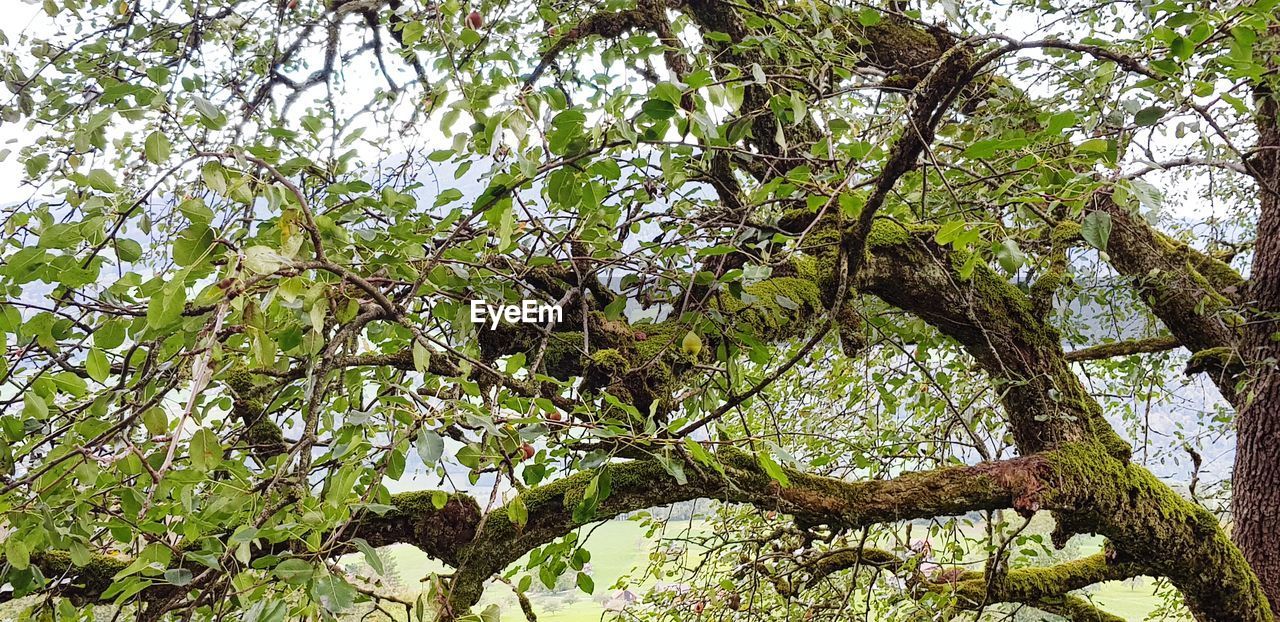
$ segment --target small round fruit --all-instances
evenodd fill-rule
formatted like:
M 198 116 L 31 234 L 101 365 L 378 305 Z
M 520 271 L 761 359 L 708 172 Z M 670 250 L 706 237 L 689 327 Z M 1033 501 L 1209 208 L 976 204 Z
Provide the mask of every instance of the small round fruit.
M 528 443 L 523 443 L 520 448 L 522 459 L 526 459 L 525 460 L 533 458 L 536 452 L 532 445 Z
M 484 23 L 483 15 L 478 10 L 472 10 L 466 17 L 465 22 L 467 27 L 474 30 L 480 29 Z

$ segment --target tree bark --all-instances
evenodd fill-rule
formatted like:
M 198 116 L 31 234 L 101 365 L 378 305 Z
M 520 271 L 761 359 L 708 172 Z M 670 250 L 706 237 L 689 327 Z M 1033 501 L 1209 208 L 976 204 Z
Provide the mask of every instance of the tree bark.
M 1280 108 L 1273 76 L 1270 83 L 1261 83 L 1255 89 L 1257 105 L 1258 149 L 1250 164 L 1261 194 L 1256 248 L 1251 277 L 1251 299 L 1257 308 L 1245 333 L 1245 351 L 1251 366 L 1248 394 L 1237 418 L 1238 437 L 1233 485 L 1234 538 L 1261 582 L 1274 612 L 1280 599 L 1280 371 L 1276 368 L 1280 355 L 1280 232 L 1280 122 L 1277 114 Z M 1275 48 L 1280 41 L 1280 29 L 1272 26 L 1270 36 L 1260 41 L 1259 52 L 1273 55 L 1269 66 L 1275 71 Z

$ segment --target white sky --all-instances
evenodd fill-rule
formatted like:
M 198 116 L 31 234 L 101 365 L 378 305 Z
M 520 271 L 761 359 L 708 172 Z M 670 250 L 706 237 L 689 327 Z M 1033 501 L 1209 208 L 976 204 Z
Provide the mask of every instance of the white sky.
M 7 149 L 14 150 L 0 164 L 0 204 L 5 204 L 25 198 L 17 187 L 23 177 L 21 164 L 17 160 L 17 148 L 23 141 L 18 140 L 27 134 L 22 124 L 0 123 L 0 150 Z M 44 15 L 39 4 L 32 4 L 18 0 L 0 0 L 0 32 L 4 33 L 8 39 L 10 48 L 17 49 L 16 42 L 22 32 Z M 6 90 L 2 90 L 0 96 L 8 99 L 12 95 Z

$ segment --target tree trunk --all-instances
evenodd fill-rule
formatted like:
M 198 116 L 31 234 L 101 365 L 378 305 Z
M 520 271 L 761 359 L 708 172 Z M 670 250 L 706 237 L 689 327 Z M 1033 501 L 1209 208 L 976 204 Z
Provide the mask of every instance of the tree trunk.
M 1280 128 L 1277 115 L 1280 106 L 1272 77 L 1271 84 L 1260 84 L 1255 90 L 1258 108 L 1257 124 L 1259 132 L 1257 153 L 1251 160 L 1251 170 L 1257 179 L 1261 196 L 1256 246 L 1252 269 L 1250 298 L 1257 309 L 1244 336 L 1244 353 L 1252 365 L 1245 403 L 1238 413 L 1237 426 L 1238 437 L 1233 486 L 1234 538 L 1261 582 L 1274 611 L 1280 610 L 1280 510 L 1280 371 L 1277 366 L 1280 356 L 1280 197 Z M 1260 46 L 1260 53 L 1275 53 L 1270 48 L 1280 41 L 1280 30 L 1273 26 L 1268 45 Z

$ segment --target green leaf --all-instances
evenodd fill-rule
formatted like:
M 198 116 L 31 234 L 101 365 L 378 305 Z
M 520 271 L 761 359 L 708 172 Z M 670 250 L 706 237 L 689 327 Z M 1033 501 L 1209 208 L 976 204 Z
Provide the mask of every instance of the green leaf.
M 702 348 L 702 342 L 699 336 L 693 331 L 688 331 L 682 339 L 681 346 L 682 351 L 687 355 L 691 357 L 696 357 L 700 352 Z
M 274 599 L 265 599 L 257 602 L 245 613 L 245 622 L 284 622 L 288 613 L 288 606 L 284 600 Z
M 652 119 L 661 120 L 670 118 L 676 114 L 676 107 L 670 102 L 664 100 L 654 99 L 649 99 L 642 104 L 641 109 L 644 114 Z
M 178 208 L 181 213 L 194 225 L 208 225 L 212 222 L 214 215 L 201 198 L 193 198 L 182 201 Z
M 381 559 L 376 550 L 368 542 L 361 538 L 355 538 L 352 541 L 364 557 L 369 566 L 379 575 L 385 575 L 385 567 Z
M 339 613 L 351 607 L 354 603 L 357 592 L 353 587 L 340 577 L 332 575 L 325 575 L 314 582 L 310 591 L 312 596 L 322 604 L 327 611 L 334 613 Z
M 997 259 L 1002 267 L 1009 272 L 1016 272 L 1025 262 L 1026 258 L 1024 254 L 1021 250 L 1016 240 L 1010 238 L 1006 238 L 996 247 L 995 254 Z
M 504 366 L 505 374 L 512 375 L 524 368 L 526 361 L 526 355 L 522 352 L 518 352 L 508 357 Z
M 594 591 L 594 581 L 586 572 L 578 572 L 576 578 L 576 585 L 584 592 L 591 595 Z
M 242 525 L 236 528 L 236 529 L 228 540 L 228 545 L 238 545 L 252 542 L 259 535 L 259 530 L 255 527 L 248 525 Z
M 205 257 L 214 243 L 214 232 L 209 227 L 202 225 L 195 225 L 183 231 L 173 243 L 173 257 L 176 264 L 180 266 L 188 266 L 196 263 Z
M 429 370 L 431 355 L 430 350 L 423 344 L 421 339 L 415 338 L 413 344 L 412 351 L 414 366 L 417 371 L 425 373 Z
M 147 319 L 147 324 L 149 328 L 157 330 L 164 328 L 180 318 L 185 302 L 185 289 L 179 282 L 170 282 L 158 293 L 152 297 L 148 304 Z
M 93 169 L 89 174 L 87 180 L 90 187 L 97 190 L 108 193 L 114 193 L 120 189 L 109 171 L 102 169 Z
M 790 485 L 789 479 L 787 475 L 780 465 L 776 462 L 770 454 L 764 451 L 757 453 L 758 463 L 769 477 L 785 487 Z
M 28 390 L 24 396 L 22 413 L 24 417 L 41 421 L 47 419 L 49 415 L 49 409 L 48 404 L 44 398 L 32 390 Z
M 102 384 L 110 376 L 110 364 L 104 352 L 96 348 L 92 348 L 89 352 L 86 358 L 86 371 L 90 378 Z
M 278 578 L 287 583 L 294 585 L 299 585 L 304 584 L 314 575 L 314 567 L 308 562 L 304 560 L 296 558 L 290 558 L 282 561 L 276 565 L 273 572 Z
M 1093 247 L 1102 251 L 1106 251 L 1112 226 L 1111 216 L 1107 213 L 1095 211 L 1090 213 L 1083 219 L 1081 231 L 1082 238 Z
M 1083 142 L 1076 147 L 1076 151 L 1084 153 L 1106 153 L 1109 149 L 1109 144 L 1106 139 L 1098 138 L 1093 138 Z
M 223 457 L 223 449 L 216 435 L 207 428 L 200 428 L 193 436 L 190 442 L 189 451 L 192 464 L 198 471 L 207 472 L 221 464 Z
M 875 26 L 881 22 L 881 14 L 873 8 L 865 7 L 860 10 L 858 17 L 859 23 L 864 26 Z
M 404 24 L 402 32 L 402 39 L 403 45 L 407 47 L 415 44 L 421 40 L 425 31 L 425 27 L 423 23 L 418 21 L 410 21 Z
M 192 96 L 192 101 L 200 115 L 204 118 L 206 126 L 216 129 L 220 128 L 226 122 L 226 118 L 221 109 L 208 100 L 198 96 Z
M 419 431 L 415 444 L 415 449 L 425 464 L 429 465 L 433 465 L 438 462 L 443 453 L 444 445 L 442 437 L 435 432 L 424 428 Z
M 159 164 L 165 161 L 169 158 L 171 151 L 171 147 L 169 139 L 162 133 L 158 131 L 152 131 L 146 138 L 144 144 L 144 150 L 147 160 L 153 163 Z
M 26 543 L 15 534 L 11 534 L 6 541 L 5 548 L 6 561 L 18 570 L 24 570 L 30 566 L 30 550 Z
M 202 166 L 201 171 L 201 177 L 203 182 L 209 189 L 218 194 L 225 194 L 227 190 L 227 178 L 225 169 L 221 164 L 215 161 L 211 161 Z
M 1051 135 L 1059 135 L 1064 129 L 1074 126 L 1077 120 L 1077 116 L 1074 112 L 1068 111 L 1056 113 L 1050 116 L 1045 132 Z
M 243 250 L 245 267 L 258 274 L 269 274 L 277 271 L 290 263 L 289 259 L 283 256 L 275 250 L 265 246 L 258 245 L 248 247 Z
M 73 564 L 80 567 L 86 566 L 93 560 L 92 555 L 88 548 L 84 543 L 77 539 L 71 539 L 69 545 L 68 550 Z
M 1150 106 L 1140 110 L 1135 115 L 1135 123 L 1139 126 L 1153 126 L 1167 113 L 1167 109 L 1159 106 Z
M 159 407 L 153 407 L 143 413 L 142 418 L 144 426 L 151 435 L 156 436 L 164 435 L 168 433 L 169 420 L 167 415 L 163 409 Z
M 528 523 L 528 510 L 525 501 L 521 495 L 516 495 L 507 505 L 507 515 L 509 520 L 519 528 L 523 528 Z
M 177 586 L 184 586 L 189 584 L 193 578 L 193 574 L 189 569 L 183 568 L 176 568 L 166 570 L 163 575 L 166 581 Z
M 122 319 L 104 321 L 93 333 L 94 344 L 99 348 L 107 350 L 120 346 L 124 341 L 126 334 L 125 323 Z
M 141 244 L 134 240 L 126 238 L 118 238 L 116 241 L 116 254 L 119 260 L 123 262 L 134 262 L 141 258 L 143 251 Z

